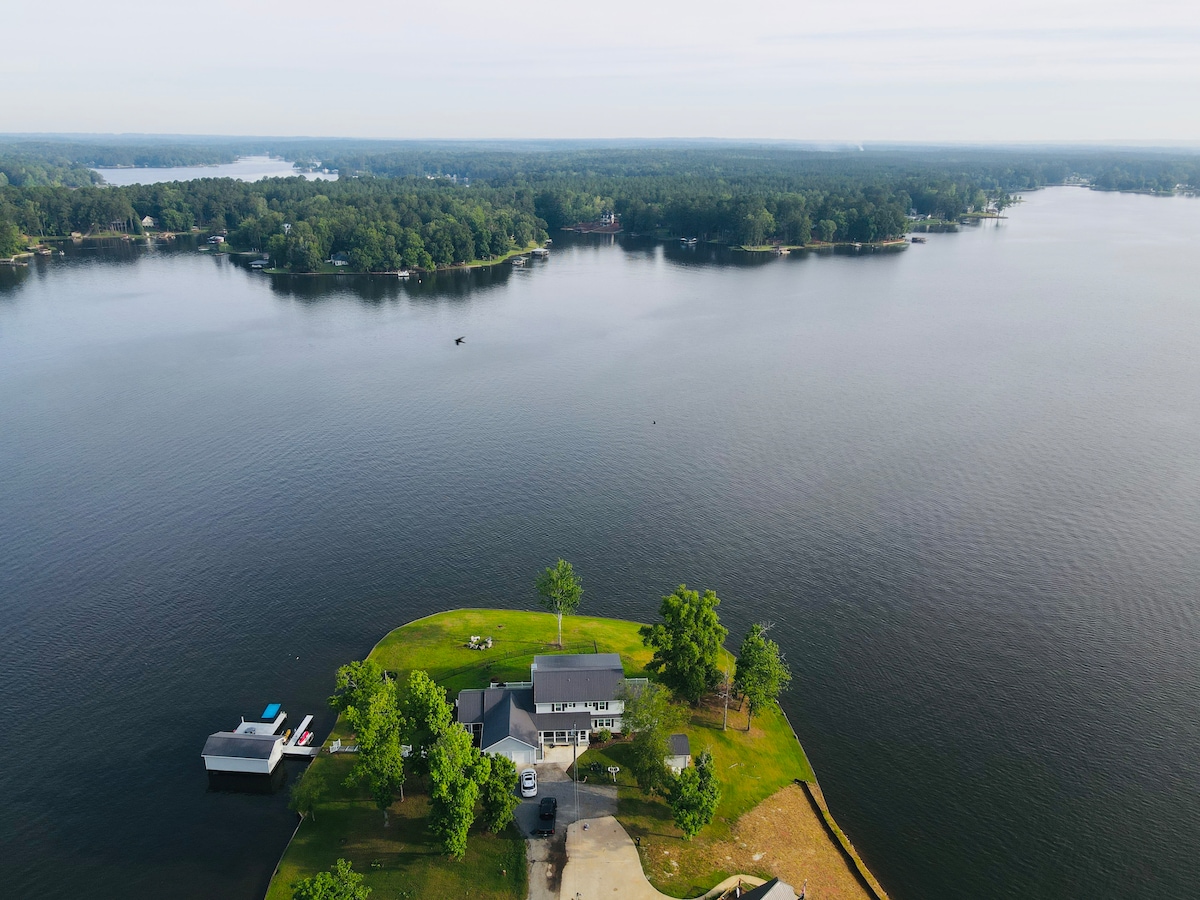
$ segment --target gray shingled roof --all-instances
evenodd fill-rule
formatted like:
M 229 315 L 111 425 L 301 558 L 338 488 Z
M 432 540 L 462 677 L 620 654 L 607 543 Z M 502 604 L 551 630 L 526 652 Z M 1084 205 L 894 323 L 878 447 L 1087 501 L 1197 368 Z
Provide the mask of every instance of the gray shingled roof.
M 539 731 L 557 731 L 590 730 L 592 715 L 589 711 L 567 711 L 569 712 L 535 714 L 535 720 Z
M 485 749 L 509 737 L 517 739 L 531 747 L 538 746 L 538 736 L 532 713 L 518 702 L 517 694 L 530 695 L 529 691 L 505 691 L 506 697 L 489 710 L 485 717 L 481 747 Z
M 773 878 L 762 885 L 749 891 L 742 893 L 741 900 L 797 900 L 797 896 L 791 885 L 781 881 L 777 878 Z
M 625 676 L 619 654 L 608 653 L 604 654 L 587 654 L 535 656 L 532 677 L 535 704 L 574 701 L 598 701 L 615 699 Z
M 227 732 L 218 732 L 209 736 L 202 752 L 202 757 L 229 757 L 259 759 L 269 759 L 272 754 L 275 743 L 281 740 L 281 736 L 270 734 L 254 734 Z
M 668 738 L 671 756 L 690 756 L 690 747 L 689 740 L 686 734 L 678 733 L 680 734 L 673 734 Z
M 531 689 L 491 688 L 461 691 L 458 700 L 458 722 L 465 724 L 483 724 L 481 747 L 485 749 L 510 736 L 518 739 L 532 747 L 536 747 L 538 743 L 538 730 L 534 723 L 533 693 Z

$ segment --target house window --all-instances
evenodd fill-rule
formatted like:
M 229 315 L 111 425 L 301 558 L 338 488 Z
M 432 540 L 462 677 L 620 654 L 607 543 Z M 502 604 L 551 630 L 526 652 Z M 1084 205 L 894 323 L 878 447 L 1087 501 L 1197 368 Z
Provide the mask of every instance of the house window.
M 594 708 L 598 711 L 605 711 L 609 709 L 609 701 L 599 701 L 594 704 Z
M 615 721 L 613 718 L 598 718 L 593 720 L 592 727 L 597 729 L 606 728 L 612 729 Z

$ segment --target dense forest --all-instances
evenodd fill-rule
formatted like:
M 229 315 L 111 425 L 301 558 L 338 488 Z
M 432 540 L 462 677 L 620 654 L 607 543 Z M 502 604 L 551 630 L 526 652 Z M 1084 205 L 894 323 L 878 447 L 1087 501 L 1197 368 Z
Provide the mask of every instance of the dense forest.
M 1102 189 L 1168 192 L 1200 186 L 1200 156 L 1151 152 L 887 149 L 822 151 L 786 145 L 738 145 L 713 142 L 631 145 L 529 143 L 508 145 L 257 139 L 193 139 L 186 143 L 133 138 L 107 142 L 33 140 L 0 142 L 0 254 L 11 253 L 22 232 L 31 238 L 114 230 L 138 233 L 147 215 L 163 230 L 222 233 L 233 248 L 268 253 L 276 265 L 300 272 L 317 270 L 332 254 L 345 254 L 357 271 L 446 266 L 499 256 L 546 238 L 547 232 L 615 213 L 626 231 L 670 237 L 688 236 L 735 245 L 802 244 L 813 240 L 871 242 L 902 236 L 912 215 L 952 220 L 976 210 L 1004 208 L 1018 191 L 1074 180 Z M 337 182 L 309 182 L 297 177 L 252 183 L 216 178 L 147 186 L 105 187 L 88 167 L 101 164 L 171 165 L 227 161 L 245 152 L 274 152 L 341 171 Z

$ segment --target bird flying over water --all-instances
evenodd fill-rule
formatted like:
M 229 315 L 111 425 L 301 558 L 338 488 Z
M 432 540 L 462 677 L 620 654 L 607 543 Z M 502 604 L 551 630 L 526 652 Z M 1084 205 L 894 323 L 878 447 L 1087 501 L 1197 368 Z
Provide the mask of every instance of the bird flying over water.
M 455 339 L 455 345 L 459 345 L 465 342 L 465 336 L 460 336 Z

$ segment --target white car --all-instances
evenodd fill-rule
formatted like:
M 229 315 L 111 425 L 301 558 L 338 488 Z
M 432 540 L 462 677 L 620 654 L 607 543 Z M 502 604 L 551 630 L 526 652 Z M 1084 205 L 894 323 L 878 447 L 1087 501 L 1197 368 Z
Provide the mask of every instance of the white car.
M 520 775 L 520 788 L 521 796 L 527 798 L 537 796 L 537 776 L 535 770 L 531 768 L 522 771 Z

